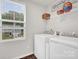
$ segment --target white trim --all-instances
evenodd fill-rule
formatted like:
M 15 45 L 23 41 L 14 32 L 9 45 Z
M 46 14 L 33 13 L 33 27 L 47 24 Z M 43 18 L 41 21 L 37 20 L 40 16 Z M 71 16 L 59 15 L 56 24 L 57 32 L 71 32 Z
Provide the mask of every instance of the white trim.
M 2 27 L 2 29 L 23 29 L 24 31 L 24 27 L 14 27 L 16 28 L 10 27 Z
M 30 53 L 21 55 L 14 58 L 11 59 L 20 59 L 20 58 L 30 55 L 35 53 L 32 52 Z
M 16 41 L 25 40 L 24 37 L 17 37 L 19 38 L 12 39 L 0 40 L 0 43 L 4 43 Z
M 14 20 L 3 19 L 0 21 L 9 22 L 20 23 L 24 23 L 24 21 L 20 21 Z

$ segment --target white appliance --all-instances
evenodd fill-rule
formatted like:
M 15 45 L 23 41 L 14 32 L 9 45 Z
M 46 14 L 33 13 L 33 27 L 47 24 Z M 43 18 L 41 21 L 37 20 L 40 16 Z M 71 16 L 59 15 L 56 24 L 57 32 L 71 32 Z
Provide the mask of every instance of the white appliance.
M 49 45 L 50 47 L 49 52 L 50 50 L 49 55 L 50 53 L 50 58 L 48 59 L 78 59 L 78 46 L 77 42 L 78 44 L 78 39 L 77 38 L 73 38 L 60 36 L 59 37 L 55 37 L 50 39 Z
M 46 53 L 47 55 L 46 50 L 46 42 L 49 42 L 46 40 L 50 40 L 48 39 L 52 37 L 52 35 L 48 34 L 37 34 L 36 36 L 35 34 L 34 47 L 35 49 L 34 50 L 35 56 L 36 54 L 37 59 L 46 59 Z
M 61 36 L 55 36 L 47 34 L 39 34 L 35 35 L 35 41 L 33 42 L 35 42 L 34 46 L 35 46 L 34 52 L 37 58 L 40 59 L 78 59 L 78 38 L 67 37 Z

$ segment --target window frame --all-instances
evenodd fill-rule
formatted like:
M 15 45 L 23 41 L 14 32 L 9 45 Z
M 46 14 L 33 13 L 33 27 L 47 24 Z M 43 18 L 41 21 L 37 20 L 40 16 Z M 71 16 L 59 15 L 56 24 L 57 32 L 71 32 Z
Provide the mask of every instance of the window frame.
M 23 4 L 18 3 L 13 1 L 10 1 L 10 3 L 21 6 L 23 6 L 23 13 L 24 17 L 23 21 L 17 21 L 17 23 L 15 19 L 15 22 L 12 23 L 15 23 L 13 24 L 22 22 L 24 24 L 23 29 L 23 37 L 14 38 L 16 37 L 13 38 L 15 39 L 9 39 L 3 40 L 2 37 L 2 29 L 3 31 L 2 25 L 3 27 L 2 22 L 3 22 L 2 19 L 3 21 L 2 16 L 2 12 L 1 14 L 2 10 L 0 8 L 0 33 L 1 37 L 0 38 L 0 42 L 12 41 L 21 40 L 25 40 L 26 38 L 26 32 L 25 34 L 26 30 L 26 6 Z M 13 28 L 15 28 L 14 31 L 16 30 L 16 26 Z M 0 1 L 0 3 L 1 3 L 1 2 Z M 0 5 L 0 7 L 1 7 L 1 6 Z M 8 20 L 8 19 L 7 18 L 7 20 Z M 5 21 L 5 20 L 4 19 L 4 21 Z M 12 20 L 11 19 L 11 21 L 12 21 Z M 21 29 L 20 28 L 20 30 L 21 30 Z

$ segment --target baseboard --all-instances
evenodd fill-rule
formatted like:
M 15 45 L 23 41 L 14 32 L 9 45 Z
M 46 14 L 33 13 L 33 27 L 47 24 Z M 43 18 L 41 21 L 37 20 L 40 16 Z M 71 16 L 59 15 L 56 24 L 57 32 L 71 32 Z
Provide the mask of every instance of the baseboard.
M 26 56 L 19 59 L 37 59 L 37 57 L 33 54 Z
M 35 53 L 32 52 L 30 53 L 21 55 L 14 58 L 11 59 L 18 59 L 31 55 Z

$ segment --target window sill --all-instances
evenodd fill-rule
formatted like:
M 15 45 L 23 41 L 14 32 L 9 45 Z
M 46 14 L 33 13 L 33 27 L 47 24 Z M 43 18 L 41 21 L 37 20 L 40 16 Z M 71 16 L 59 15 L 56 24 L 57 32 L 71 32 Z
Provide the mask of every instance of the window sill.
M 18 37 L 20 38 L 11 39 L 7 40 L 9 39 L 5 40 L 0 40 L 0 43 L 11 42 L 16 41 L 25 40 L 24 37 Z

